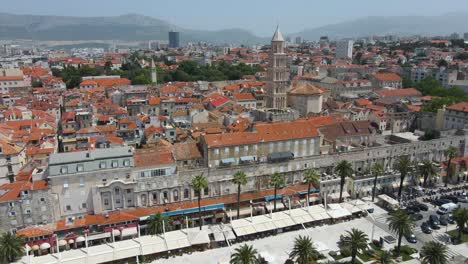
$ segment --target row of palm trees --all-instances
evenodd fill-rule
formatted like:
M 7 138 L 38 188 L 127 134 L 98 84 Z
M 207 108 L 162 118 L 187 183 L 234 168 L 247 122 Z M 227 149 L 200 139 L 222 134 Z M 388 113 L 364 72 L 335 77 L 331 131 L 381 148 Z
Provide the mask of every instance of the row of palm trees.
M 295 238 L 293 249 L 289 252 L 289 260 L 285 263 L 310 264 L 315 264 L 319 259 L 323 257 L 314 246 L 311 237 L 301 235 Z M 353 228 L 341 236 L 338 245 L 342 251 L 347 250 L 350 254 L 352 264 L 356 263 L 358 252 L 367 250 L 369 241 L 367 234 L 357 228 Z M 449 260 L 448 251 L 448 247 L 441 243 L 435 241 L 431 241 L 424 244 L 420 252 L 423 263 L 436 264 L 447 264 Z M 256 264 L 260 262 L 261 257 L 256 249 L 251 245 L 243 244 L 235 249 L 230 258 L 230 264 Z M 372 259 L 373 263 L 380 264 L 393 264 L 397 262 L 393 259 L 400 255 L 399 250 L 393 254 L 389 251 L 381 250 L 372 255 Z

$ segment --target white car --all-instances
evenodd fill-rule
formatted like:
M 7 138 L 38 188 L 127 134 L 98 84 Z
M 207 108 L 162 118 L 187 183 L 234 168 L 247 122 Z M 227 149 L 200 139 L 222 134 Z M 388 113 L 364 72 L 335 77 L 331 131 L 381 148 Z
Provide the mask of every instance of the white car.
M 459 196 L 458 198 L 458 202 L 464 203 L 468 203 L 468 196 Z

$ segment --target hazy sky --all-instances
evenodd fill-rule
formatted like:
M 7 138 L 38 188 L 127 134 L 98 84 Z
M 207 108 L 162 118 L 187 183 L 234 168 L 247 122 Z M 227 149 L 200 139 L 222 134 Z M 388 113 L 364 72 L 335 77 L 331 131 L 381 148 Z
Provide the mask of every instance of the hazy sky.
M 0 12 L 8 12 L 22 14 L 84 16 L 111 16 L 129 13 L 136 13 L 160 18 L 184 28 L 211 30 L 229 28 L 244 28 L 262 36 L 272 35 L 277 22 L 285 34 L 332 23 L 340 22 L 350 19 L 368 16 L 427 15 L 440 15 L 445 13 L 468 10 L 468 0 L 462 0 L 340 0 L 228 0 L 90 0 L 15 0 L 11 1 L 2 1 Z

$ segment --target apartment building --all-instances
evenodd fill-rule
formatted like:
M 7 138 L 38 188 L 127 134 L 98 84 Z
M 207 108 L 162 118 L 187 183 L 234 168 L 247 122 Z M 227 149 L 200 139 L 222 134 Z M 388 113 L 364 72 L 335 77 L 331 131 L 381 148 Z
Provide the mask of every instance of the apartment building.
M 444 128 L 447 129 L 461 129 L 465 128 L 468 123 L 468 102 L 461 102 L 456 104 L 446 107 L 444 116 L 445 116 L 444 124 Z
M 89 213 L 101 213 L 107 210 L 113 210 L 125 207 L 129 200 L 133 203 L 133 193 L 134 183 L 131 177 L 131 170 L 134 165 L 133 148 L 125 146 L 126 147 L 117 147 L 110 149 L 97 149 L 86 151 L 63 153 L 55 153 L 50 155 L 49 163 L 46 174 L 49 179 L 49 185 L 52 193 L 58 196 L 59 212 L 62 217 L 74 216 L 78 216 Z

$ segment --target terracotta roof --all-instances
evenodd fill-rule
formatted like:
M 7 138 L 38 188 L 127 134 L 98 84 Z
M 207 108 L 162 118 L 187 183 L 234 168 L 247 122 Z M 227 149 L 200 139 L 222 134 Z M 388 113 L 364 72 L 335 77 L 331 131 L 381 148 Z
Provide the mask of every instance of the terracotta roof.
M 462 102 L 455 104 L 447 107 L 448 110 L 459 111 L 464 112 L 468 112 L 468 102 Z
M 293 95 L 319 95 L 323 93 L 324 92 L 324 88 L 315 85 L 308 82 L 296 82 L 293 86 L 293 87 L 289 92 L 288 90 L 288 94 Z
M 44 226 L 30 226 L 32 227 L 27 227 L 17 231 L 16 234 L 17 236 L 34 237 L 40 236 L 49 235 L 53 234 L 53 230 L 48 228 Z
M 324 126 L 318 129 L 324 136 L 327 140 L 334 141 L 338 138 L 341 137 L 361 135 L 368 135 L 372 134 L 373 130 L 368 119 L 363 121 L 354 121 L 342 122 L 330 125 Z
M 254 96 L 250 93 L 234 93 L 233 96 L 236 101 L 247 101 L 256 100 Z
M 372 103 L 371 101 L 363 98 L 360 98 L 354 101 L 356 105 L 363 106 L 371 105 Z
M 143 150 L 137 150 L 134 157 L 135 161 L 135 167 L 142 167 L 158 165 L 175 163 L 174 162 L 174 160 L 170 151 L 164 150 L 147 149 Z
M 400 81 L 402 80 L 400 76 L 398 74 L 392 73 L 377 73 L 373 74 L 373 76 L 374 78 L 380 81 Z
M 202 156 L 196 144 L 196 143 L 185 142 L 183 143 L 178 143 L 174 144 L 173 154 L 176 161 L 177 160 L 183 160 L 200 159 Z
M 23 80 L 23 76 L 0 76 L 0 81 L 21 81 Z
M 422 95 L 421 92 L 414 88 L 407 88 L 403 89 L 385 89 L 377 91 L 375 92 L 379 95 L 383 97 L 403 97 L 416 96 L 420 96 Z

